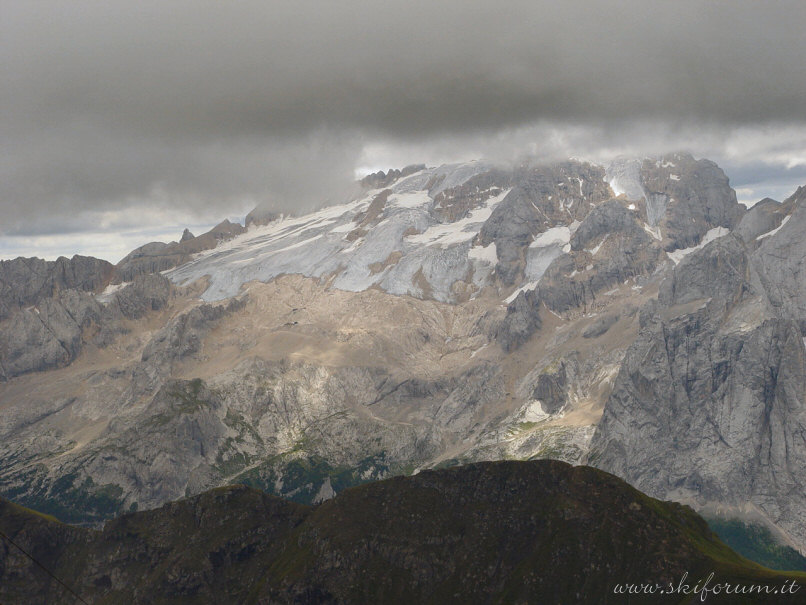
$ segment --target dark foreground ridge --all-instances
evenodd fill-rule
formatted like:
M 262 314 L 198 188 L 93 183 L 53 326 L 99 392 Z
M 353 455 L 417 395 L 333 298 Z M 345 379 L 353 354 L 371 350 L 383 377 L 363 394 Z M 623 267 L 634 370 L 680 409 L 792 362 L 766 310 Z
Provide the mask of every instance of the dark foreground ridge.
M 627 595 L 613 594 L 616 583 L 650 583 L 677 587 L 687 571 L 690 586 L 714 571 L 714 582 L 782 586 L 788 581 L 806 585 L 806 574 L 769 571 L 736 555 L 709 530 L 705 521 L 688 507 L 652 499 L 604 471 L 547 460 L 530 462 L 490 462 L 399 477 L 346 490 L 333 499 L 314 507 L 296 504 L 241 486 L 220 488 L 149 511 L 129 514 L 108 522 L 102 531 L 74 527 L 0 499 L 0 530 L 89 603 L 609 603 L 627 603 Z M 79 603 L 67 590 L 5 540 L 0 540 L 0 603 Z M 788 603 L 803 602 L 806 586 L 795 596 L 711 597 L 705 602 Z M 630 603 L 691 602 L 691 595 L 629 596 Z

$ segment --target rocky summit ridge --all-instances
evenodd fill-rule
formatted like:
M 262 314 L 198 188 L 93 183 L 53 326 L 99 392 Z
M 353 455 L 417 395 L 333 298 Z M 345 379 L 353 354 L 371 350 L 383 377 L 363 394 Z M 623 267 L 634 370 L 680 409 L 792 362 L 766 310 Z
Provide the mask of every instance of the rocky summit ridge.
M 144 245 L 115 266 L 93 259 L 0 261 L 0 494 L 68 521 L 93 525 L 126 511 L 148 509 L 225 484 L 243 483 L 307 504 L 324 501 L 352 485 L 424 469 L 484 460 L 550 458 L 589 463 L 622 476 L 651 495 L 760 519 L 801 552 L 805 550 L 803 468 L 805 294 L 802 277 L 805 189 L 781 203 L 767 199 L 746 211 L 716 164 L 683 153 L 623 161 L 604 167 L 578 161 L 501 168 L 481 161 L 440 167 L 417 166 L 368 176 L 355 199 L 302 216 L 280 216 L 256 209 L 245 227 L 227 222 L 198 237 L 186 232 L 178 243 Z

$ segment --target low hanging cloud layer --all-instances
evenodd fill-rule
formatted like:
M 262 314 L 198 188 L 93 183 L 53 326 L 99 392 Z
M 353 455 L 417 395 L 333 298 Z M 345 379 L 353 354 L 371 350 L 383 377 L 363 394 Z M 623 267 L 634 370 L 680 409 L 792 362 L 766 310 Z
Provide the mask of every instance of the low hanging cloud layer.
M 618 153 L 654 153 L 684 148 L 728 164 L 737 171 L 730 176 L 752 192 L 761 191 L 767 175 L 782 183 L 797 182 L 806 166 L 806 44 L 802 2 L 510 2 L 306 2 L 119 1 L 7 2 L 0 7 L 1 77 L 0 233 L 17 236 L 85 231 L 91 217 L 119 213 L 107 229 L 124 229 L 157 218 L 148 208 L 172 208 L 198 223 L 241 214 L 257 203 L 297 212 L 341 199 L 349 192 L 356 169 L 482 157 L 506 161 L 526 154 L 548 158 L 569 155 L 602 160 Z

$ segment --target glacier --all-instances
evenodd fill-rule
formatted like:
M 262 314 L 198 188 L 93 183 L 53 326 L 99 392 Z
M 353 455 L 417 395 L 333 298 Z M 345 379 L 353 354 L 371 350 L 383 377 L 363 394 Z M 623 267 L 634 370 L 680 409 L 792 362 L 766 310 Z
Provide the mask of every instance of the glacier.
M 381 193 L 381 189 L 367 190 L 361 198 L 345 204 L 331 206 L 301 217 L 282 217 L 264 226 L 251 226 L 247 232 L 212 249 L 198 254 L 189 262 L 164 274 L 180 286 L 207 276 L 209 283 L 201 298 L 209 303 L 237 295 L 245 283 L 255 280 L 265 282 L 288 272 L 330 281 L 332 287 L 355 292 L 378 286 L 391 294 L 430 297 L 442 302 L 455 302 L 454 283 L 464 281 L 478 290 L 485 285 L 497 262 L 495 243 L 484 247 L 473 244 L 483 224 L 510 190 L 491 189 L 486 200 L 456 221 L 443 223 L 434 211 L 435 198 L 442 192 L 461 185 L 474 176 L 490 169 L 483 161 L 425 169 L 399 180 L 391 187 L 378 220 L 365 232 L 358 227 L 373 200 Z

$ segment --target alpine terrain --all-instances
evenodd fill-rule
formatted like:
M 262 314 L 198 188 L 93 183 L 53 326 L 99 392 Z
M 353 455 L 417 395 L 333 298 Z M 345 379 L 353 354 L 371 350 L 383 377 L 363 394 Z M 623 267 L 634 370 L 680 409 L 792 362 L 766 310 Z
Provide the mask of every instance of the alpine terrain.
M 784 544 L 806 553 L 806 223 L 806 187 L 781 203 L 767 199 L 746 210 L 717 164 L 684 153 L 653 158 L 621 159 L 606 167 L 574 161 L 503 168 L 482 161 L 436 167 L 416 166 L 366 176 L 355 199 L 302 216 L 282 216 L 258 207 L 241 225 L 226 221 L 200 237 L 186 231 L 179 242 L 145 244 L 116 264 L 80 256 L 50 262 L 28 257 L 0 262 L 0 496 L 68 522 L 94 527 L 125 512 L 160 509 L 110 522 L 102 534 L 31 519 L 39 532 L 56 532 L 61 564 L 95 570 L 93 561 L 128 535 L 127 524 L 160 523 L 172 506 L 189 517 L 219 498 L 258 500 L 284 519 L 272 532 L 311 531 L 309 549 L 270 559 L 281 585 L 339 594 L 345 589 L 328 569 L 358 562 L 323 559 L 313 527 L 351 499 L 377 498 L 392 482 L 339 494 L 348 487 L 398 475 L 417 475 L 404 485 L 460 477 L 422 471 L 487 460 L 553 459 L 594 466 L 619 476 L 650 496 L 689 504 L 700 512 L 762 524 Z M 306 506 L 284 503 L 248 490 L 216 491 L 166 507 L 167 503 L 231 484 L 243 484 Z M 552 465 L 553 472 L 601 475 Z M 113 590 L 99 574 L 97 590 Z M 237 557 L 228 545 L 220 561 Z

